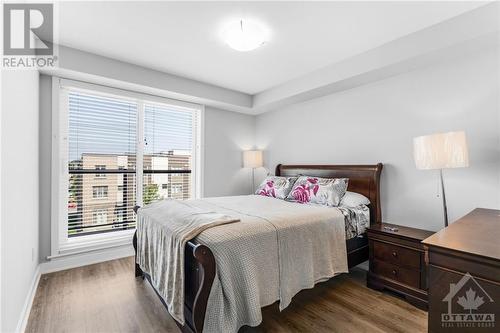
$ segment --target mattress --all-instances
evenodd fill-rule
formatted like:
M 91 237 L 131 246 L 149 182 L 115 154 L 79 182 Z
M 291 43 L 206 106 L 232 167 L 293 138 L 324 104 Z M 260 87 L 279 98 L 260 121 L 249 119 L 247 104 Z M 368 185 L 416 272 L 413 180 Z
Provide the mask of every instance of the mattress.
M 370 213 L 369 208 L 365 205 L 359 205 L 361 206 L 353 207 L 341 206 L 337 208 L 344 214 L 346 240 L 352 239 L 365 233 L 370 224 Z

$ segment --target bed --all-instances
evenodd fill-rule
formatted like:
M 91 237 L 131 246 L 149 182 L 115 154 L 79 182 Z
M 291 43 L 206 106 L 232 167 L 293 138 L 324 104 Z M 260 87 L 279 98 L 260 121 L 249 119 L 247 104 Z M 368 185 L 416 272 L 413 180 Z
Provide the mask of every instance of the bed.
M 221 270 L 227 267 L 216 267 L 217 260 L 211 248 L 207 244 L 202 234 L 187 242 L 184 251 L 184 294 L 183 325 L 176 321 L 183 332 L 204 332 L 205 315 L 211 312 L 206 310 L 211 292 L 216 276 L 217 269 Z M 280 176 L 293 176 L 304 175 L 328 178 L 349 178 L 349 191 L 359 193 L 369 198 L 370 224 L 381 222 L 380 187 L 380 176 L 383 164 L 376 165 L 277 165 L 275 175 Z M 347 267 L 352 267 L 368 259 L 368 243 L 363 231 L 347 234 L 348 227 L 346 227 L 346 238 Z M 151 283 L 151 276 L 142 270 L 140 266 L 136 264 L 135 276 L 145 278 Z M 134 236 L 134 246 L 137 256 L 137 232 Z M 356 212 L 344 211 L 343 215 L 356 214 Z M 237 199 L 229 198 L 225 200 L 229 203 Z M 158 294 L 163 304 L 167 306 L 162 297 Z M 226 227 L 228 231 L 236 226 Z M 263 283 L 273 284 L 270 280 Z M 301 289 L 312 287 L 308 285 Z M 324 246 L 319 243 L 315 246 Z M 208 205 L 211 200 L 207 199 Z M 220 200 L 213 203 L 220 203 Z

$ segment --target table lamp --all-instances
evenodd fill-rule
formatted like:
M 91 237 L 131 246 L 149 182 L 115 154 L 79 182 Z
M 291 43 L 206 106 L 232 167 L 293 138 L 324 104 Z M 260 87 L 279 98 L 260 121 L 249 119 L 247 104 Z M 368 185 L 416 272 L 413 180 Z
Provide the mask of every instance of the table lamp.
M 451 132 L 428 135 L 414 138 L 414 157 L 417 169 L 427 170 L 434 169 L 439 169 L 442 196 L 445 228 L 448 225 L 448 218 L 443 175 L 443 169 L 452 168 L 468 167 L 469 163 L 465 131 L 457 131 Z
M 255 182 L 254 175 L 255 169 L 263 166 L 263 162 L 262 151 L 258 150 L 249 150 L 243 152 L 243 166 L 246 168 L 252 168 L 252 192 L 256 191 L 255 190 Z

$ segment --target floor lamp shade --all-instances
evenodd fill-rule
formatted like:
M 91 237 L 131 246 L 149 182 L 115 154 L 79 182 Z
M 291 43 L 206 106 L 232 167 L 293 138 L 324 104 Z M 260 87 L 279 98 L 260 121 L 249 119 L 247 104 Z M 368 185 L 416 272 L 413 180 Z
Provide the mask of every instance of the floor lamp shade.
M 414 138 L 414 157 L 417 169 L 440 169 L 453 168 L 468 167 L 469 163 L 468 152 L 465 133 L 461 130 L 456 132 L 451 132 L 422 136 Z
M 243 152 L 243 167 L 246 168 L 251 168 L 252 170 L 252 194 L 255 189 L 255 169 L 263 166 L 263 156 L 262 151 L 258 150 L 249 150 Z
M 258 168 L 263 166 L 263 162 L 262 151 L 258 150 L 251 150 L 247 151 L 243 151 L 243 166 L 246 168 Z
M 445 227 L 448 227 L 448 219 L 447 206 L 443 176 L 443 169 L 452 168 L 468 167 L 469 163 L 468 152 L 465 133 L 461 130 L 456 132 L 451 132 L 422 136 L 414 138 L 414 157 L 417 169 L 429 170 L 434 169 L 439 169 L 444 218 Z

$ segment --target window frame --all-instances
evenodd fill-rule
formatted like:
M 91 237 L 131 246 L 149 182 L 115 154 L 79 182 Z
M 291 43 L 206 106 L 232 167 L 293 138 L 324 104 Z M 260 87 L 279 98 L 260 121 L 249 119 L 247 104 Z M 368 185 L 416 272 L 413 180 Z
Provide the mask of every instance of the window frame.
M 171 186 L 171 193 L 173 194 L 177 194 L 182 193 L 182 186 L 184 185 L 177 183 L 172 183 Z M 175 192 L 174 190 L 175 188 Z
M 73 253 L 77 253 L 130 244 L 135 229 L 67 238 L 68 209 L 67 205 L 68 167 L 67 153 L 62 149 L 68 145 L 68 106 L 67 94 L 63 94 L 63 89 L 79 90 L 90 94 L 132 100 L 138 104 L 137 116 L 136 169 L 136 197 L 137 205 L 142 206 L 144 134 L 144 104 L 150 104 L 171 105 L 177 108 L 183 108 L 196 112 L 197 121 L 193 123 L 193 138 L 191 176 L 191 198 L 200 198 L 203 194 L 203 166 L 204 113 L 205 109 L 203 105 L 180 101 L 164 97 L 90 83 L 56 77 L 52 77 L 52 168 L 51 173 L 52 179 L 51 190 L 52 194 L 51 215 L 51 255 L 47 258 L 49 259 Z
M 97 171 L 106 170 L 106 165 L 95 165 L 95 170 Z M 105 173 L 103 174 L 95 173 L 95 178 L 99 178 L 101 179 L 106 178 L 106 174 Z
M 93 185 L 92 188 L 92 198 L 95 199 L 99 200 L 100 199 L 108 199 L 109 189 L 110 188 L 106 185 Z M 102 194 L 101 195 L 99 190 L 102 190 Z
M 103 223 L 107 223 L 107 218 L 108 214 L 107 209 L 95 209 L 92 213 L 93 217 L 92 222 L 93 220 L 93 224 L 100 224 L 98 220 L 99 220 L 99 216 L 104 216 L 106 221 Z

